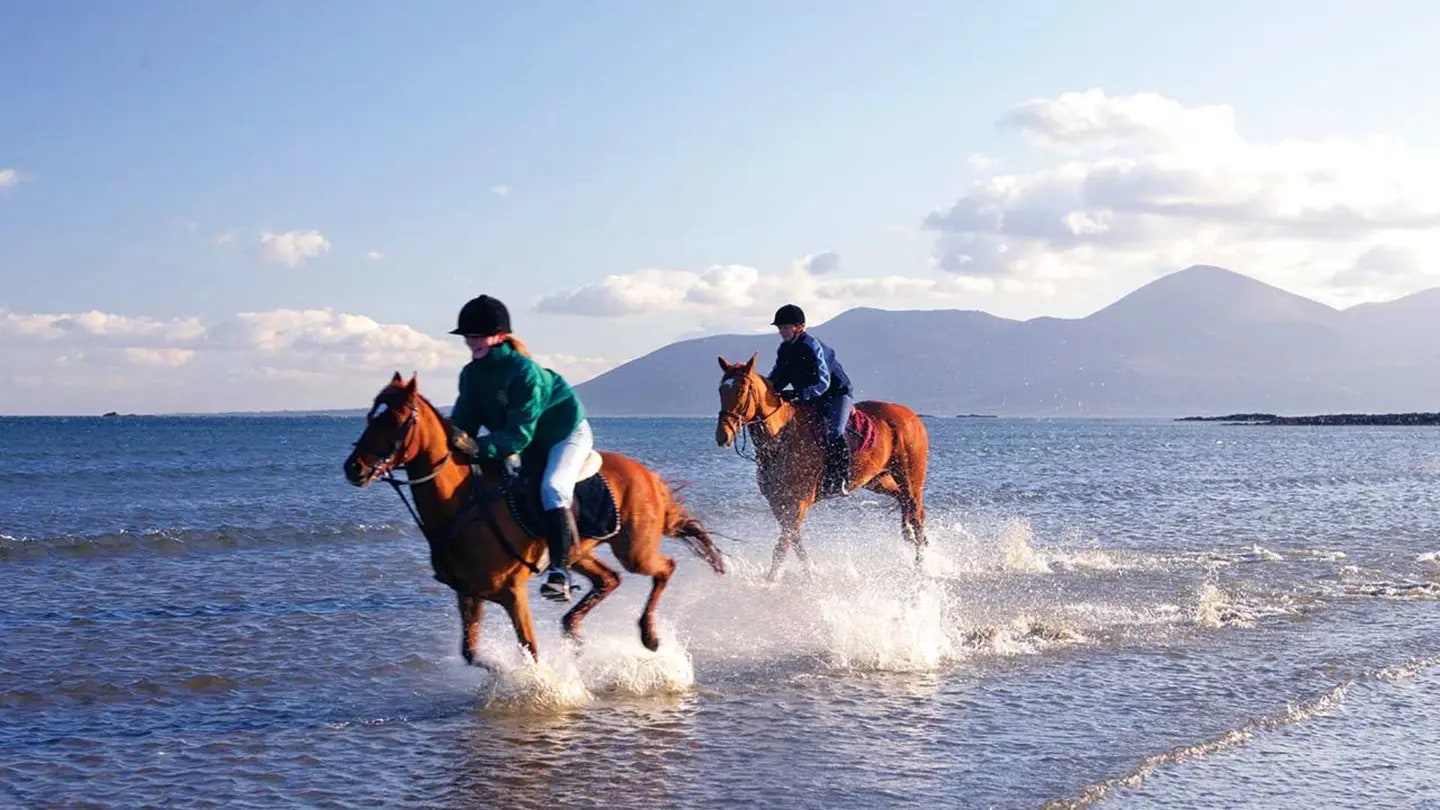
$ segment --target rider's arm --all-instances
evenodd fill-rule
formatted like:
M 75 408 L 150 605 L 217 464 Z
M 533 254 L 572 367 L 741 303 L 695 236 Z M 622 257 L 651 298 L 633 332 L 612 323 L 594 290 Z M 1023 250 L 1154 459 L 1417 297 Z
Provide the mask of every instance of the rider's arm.
M 508 403 L 503 427 L 477 439 L 481 458 L 503 458 L 523 451 L 530 443 L 547 400 L 541 369 L 537 364 L 530 362 L 525 364 L 523 372 L 513 378 L 508 387 Z
M 810 399 L 821 396 L 829 389 L 831 376 L 830 371 L 823 348 L 816 339 L 806 334 L 804 338 L 805 344 L 811 351 L 814 357 L 817 382 L 800 393 L 803 399 Z
M 783 349 L 777 349 L 776 359 L 770 372 L 766 377 L 777 391 L 783 389 L 789 382 L 787 371 L 781 359 Z
M 472 435 L 477 432 L 479 427 L 474 395 L 467 390 L 467 374 L 469 370 L 468 366 L 460 372 L 457 397 L 451 409 L 450 419 L 453 425 Z

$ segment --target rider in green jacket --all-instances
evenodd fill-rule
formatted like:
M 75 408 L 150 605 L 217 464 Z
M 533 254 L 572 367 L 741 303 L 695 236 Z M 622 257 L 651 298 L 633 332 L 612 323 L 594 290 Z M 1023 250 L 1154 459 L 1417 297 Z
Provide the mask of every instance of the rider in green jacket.
M 502 459 L 517 453 L 524 468 L 541 471 L 540 490 L 550 565 L 539 593 L 559 603 L 570 601 L 571 590 L 568 572 L 570 550 L 579 539 L 572 507 L 576 480 L 593 446 L 593 436 L 582 404 L 563 377 L 533 361 L 523 343 L 512 334 L 508 310 L 500 300 L 484 294 L 464 304 L 452 334 L 463 335 L 473 359 L 461 370 L 458 395 L 451 412 L 451 422 L 464 433 L 453 437 L 454 448 L 478 459 Z M 481 427 L 488 429 L 488 435 L 475 437 Z

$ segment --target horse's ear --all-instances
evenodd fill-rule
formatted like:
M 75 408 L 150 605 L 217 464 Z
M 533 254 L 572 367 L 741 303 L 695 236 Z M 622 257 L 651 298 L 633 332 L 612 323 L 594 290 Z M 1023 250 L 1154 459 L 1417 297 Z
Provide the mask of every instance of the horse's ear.
M 391 381 L 391 385 L 399 386 L 404 384 L 404 381 L 401 375 L 398 371 L 395 371 Z
M 747 374 L 753 371 L 756 362 L 758 358 L 758 351 L 756 351 L 745 365 L 744 370 Z
M 407 392 L 411 395 L 415 394 L 417 387 L 417 382 L 418 372 L 412 372 L 412 376 L 409 381 L 405 385 Z
M 723 372 L 728 372 L 730 369 L 730 365 L 723 356 L 717 356 L 718 363 Z

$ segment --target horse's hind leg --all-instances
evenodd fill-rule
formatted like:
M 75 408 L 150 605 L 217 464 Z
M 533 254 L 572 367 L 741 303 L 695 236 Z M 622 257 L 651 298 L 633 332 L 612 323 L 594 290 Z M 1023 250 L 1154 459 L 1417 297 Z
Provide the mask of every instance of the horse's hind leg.
M 916 566 L 923 565 L 924 551 L 928 544 L 925 528 L 925 514 L 923 500 L 923 489 L 925 474 L 923 466 L 915 471 L 907 471 L 903 462 L 895 465 L 892 471 L 898 490 L 893 494 L 901 508 L 902 518 L 902 532 L 906 540 L 914 545 Z
M 483 602 L 479 597 L 457 594 L 457 598 L 462 627 L 461 648 L 461 653 L 467 664 L 475 665 L 478 653 L 479 630 L 483 613 Z
M 592 554 L 588 554 L 572 563 L 572 568 L 583 574 L 592 583 L 592 589 L 562 618 L 562 627 L 567 636 L 575 641 L 579 642 L 579 627 L 582 621 L 595 606 L 618 587 L 620 580 L 619 574 L 605 565 Z
M 652 561 L 640 568 L 640 573 L 649 573 L 652 577 L 652 588 L 639 622 L 642 643 L 647 649 L 654 651 L 658 649 L 659 641 L 654 628 L 654 613 L 660 597 L 674 572 L 676 565 L 673 558 L 659 553 L 657 548 Z

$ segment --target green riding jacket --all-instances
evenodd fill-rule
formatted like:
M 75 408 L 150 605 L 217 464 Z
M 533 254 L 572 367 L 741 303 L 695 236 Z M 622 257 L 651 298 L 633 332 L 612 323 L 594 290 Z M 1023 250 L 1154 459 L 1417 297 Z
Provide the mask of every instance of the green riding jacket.
M 484 358 L 473 360 L 462 369 L 459 380 L 459 392 L 451 413 L 451 422 L 476 438 L 482 458 L 497 459 L 516 453 L 522 454 L 522 463 L 537 459 L 542 467 L 550 449 L 569 436 L 585 417 L 583 406 L 567 382 L 558 374 L 541 366 L 532 359 L 518 352 L 507 342 L 492 348 Z M 482 425 L 489 430 L 488 436 L 474 436 Z

